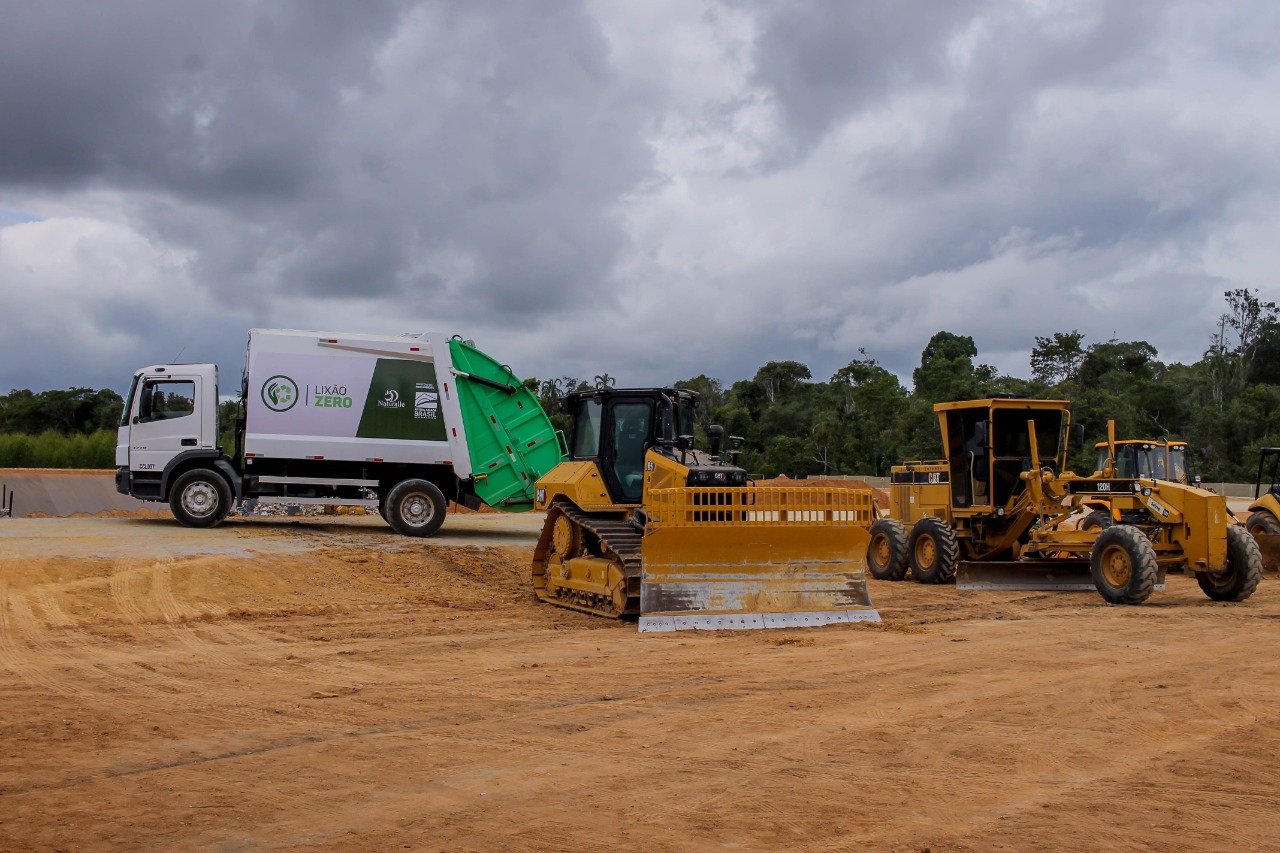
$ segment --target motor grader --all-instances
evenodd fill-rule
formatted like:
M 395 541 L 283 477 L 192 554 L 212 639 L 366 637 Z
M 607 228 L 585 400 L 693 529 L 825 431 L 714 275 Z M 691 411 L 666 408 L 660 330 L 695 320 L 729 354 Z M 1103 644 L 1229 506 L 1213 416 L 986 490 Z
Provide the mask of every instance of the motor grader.
M 1187 462 L 1188 442 L 1177 440 L 1126 439 L 1098 442 L 1095 446 L 1097 457 L 1095 472 L 1100 474 L 1110 466 L 1115 476 L 1167 480 L 1183 484 L 1191 483 Z M 1114 511 L 1109 498 L 1100 498 L 1084 500 L 1082 508 L 1088 513 L 1080 523 L 1082 527 L 1101 529 L 1127 520 Z
M 936 404 L 946 459 L 930 462 L 908 462 L 891 469 L 890 513 L 873 524 L 867 562 L 874 577 L 900 581 L 908 571 L 921 583 L 945 583 L 955 579 L 959 588 L 1094 589 L 1107 601 L 1120 604 L 1141 604 L 1163 583 L 1165 570 L 1177 566 L 1193 571 L 1205 595 L 1219 601 L 1243 601 L 1256 589 L 1261 571 L 1261 557 L 1256 543 L 1241 526 L 1229 523 L 1225 497 L 1189 485 L 1146 477 L 1119 477 L 1113 463 L 1085 478 L 1064 470 L 1068 450 L 1083 447 L 1083 429 L 1071 423 L 1069 402 L 1008 397 Z M 1104 497 L 1126 521 L 1103 529 L 1083 529 L 1078 523 L 1083 502 Z M 1110 424 L 1109 442 L 1114 445 L 1114 424 Z
M 796 487 L 757 487 L 734 461 L 741 442 L 714 425 L 708 431 L 709 449 L 701 452 L 693 447 L 695 393 L 674 388 L 632 389 L 601 388 L 570 393 L 562 399 L 562 410 L 572 421 L 565 460 L 535 484 L 535 507 L 548 513 L 531 565 L 534 591 L 545 602 L 598 615 L 637 619 L 640 631 L 804 626 L 880 619 L 868 596 L 864 558 L 875 511 L 870 491 Z

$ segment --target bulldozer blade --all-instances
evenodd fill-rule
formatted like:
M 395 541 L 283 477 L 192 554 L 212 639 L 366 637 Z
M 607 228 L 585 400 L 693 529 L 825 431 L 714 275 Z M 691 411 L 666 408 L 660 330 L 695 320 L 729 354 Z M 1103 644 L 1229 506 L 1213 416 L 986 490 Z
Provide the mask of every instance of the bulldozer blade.
M 1280 574 L 1280 534 L 1253 533 L 1262 555 L 1264 574 L 1274 577 Z
M 870 538 L 865 527 L 781 524 L 757 527 L 677 527 L 649 529 L 644 537 L 639 632 L 801 627 L 866 621 L 878 622 L 880 617 L 871 602 L 865 575 L 865 554 Z
M 956 588 L 963 590 L 1087 591 L 1097 591 L 1088 562 L 1073 560 L 1020 560 L 1016 561 L 960 561 L 956 577 Z M 1165 568 L 1160 566 L 1154 591 L 1162 593 L 1165 589 Z

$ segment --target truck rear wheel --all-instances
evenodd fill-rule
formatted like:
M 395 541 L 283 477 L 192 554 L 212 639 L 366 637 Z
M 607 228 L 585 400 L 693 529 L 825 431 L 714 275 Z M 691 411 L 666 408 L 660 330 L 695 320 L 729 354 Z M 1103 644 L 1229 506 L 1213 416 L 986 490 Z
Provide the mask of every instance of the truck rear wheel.
M 205 469 L 196 469 L 180 474 L 170 492 L 170 507 L 175 518 L 185 526 L 201 528 L 213 527 L 221 523 L 230 511 L 231 491 L 225 479 L 216 472 Z
M 1244 601 L 1254 592 L 1261 578 L 1263 567 L 1263 560 L 1260 548 L 1245 526 L 1230 524 L 1226 529 L 1228 552 L 1226 569 L 1222 572 L 1195 572 L 1201 590 L 1210 598 L 1217 601 Z
M 390 526 L 401 535 L 424 537 L 429 536 L 436 532 L 444 521 L 447 505 L 442 491 L 429 481 L 418 479 L 409 479 L 396 484 L 387 495 L 384 505 L 385 509 L 384 516 Z
M 1091 574 L 1097 591 L 1108 602 L 1116 604 L 1140 604 L 1149 597 L 1156 583 L 1158 568 L 1154 547 L 1140 528 L 1125 525 L 1116 525 L 1103 530 L 1094 541 L 1091 554 Z
M 919 583 L 934 584 L 944 584 L 954 580 L 958 566 L 959 550 L 954 532 L 946 522 L 939 518 L 929 516 L 921 518 L 913 527 L 908 544 L 910 570 L 913 576 Z
M 890 518 L 881 518 L 874 522 L 869 531 L 871 539 L 867 552 L 867 561 L 872 576 L 878 580 L 899 581 L 903 580 L 908 570 L 908 537 L 905 527 L 900 521 Z

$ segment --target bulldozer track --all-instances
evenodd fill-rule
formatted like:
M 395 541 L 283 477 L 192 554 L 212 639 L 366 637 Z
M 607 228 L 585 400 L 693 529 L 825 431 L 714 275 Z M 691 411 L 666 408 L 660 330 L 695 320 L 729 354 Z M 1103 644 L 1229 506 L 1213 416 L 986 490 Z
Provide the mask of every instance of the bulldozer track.
M 581 531 L 594 537 L 599 543 L 599 554 L 621 565 L 626 585 L 626 602 L 622 611 L 618 612 L 611 599 L 604 595 L 579 594 L 573 599 L 541 589 L 537 593 L 544 601 L 563 607 L 588 613 L 618 618 L 638 618 L 640 608 L 639 596 L 642 571 L 642 533 L 636 530 L 628 520 L 611 515 L 598 515 L 586 512 L 568 502 L 558 501 L 553 503 L 548 514 L 548 527 L 553 523 L 555 514 L 563 514 Z M 548 546 L 545 533 L 535 552 L 535 560 L 541 564 L 541 571 L 545 575 L 549 562 Z

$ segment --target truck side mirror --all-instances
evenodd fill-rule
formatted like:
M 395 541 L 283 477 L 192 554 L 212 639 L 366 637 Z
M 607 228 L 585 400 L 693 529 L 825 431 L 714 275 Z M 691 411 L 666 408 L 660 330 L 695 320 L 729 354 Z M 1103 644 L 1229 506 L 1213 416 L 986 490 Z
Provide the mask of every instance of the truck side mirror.
M 1079 451 L 1083 449 L 1085 445 L 1085 430 L 1083 424 L 1072 424 L 1070 428 L 1069 443 L 1071 450 L 1075 451 Z

